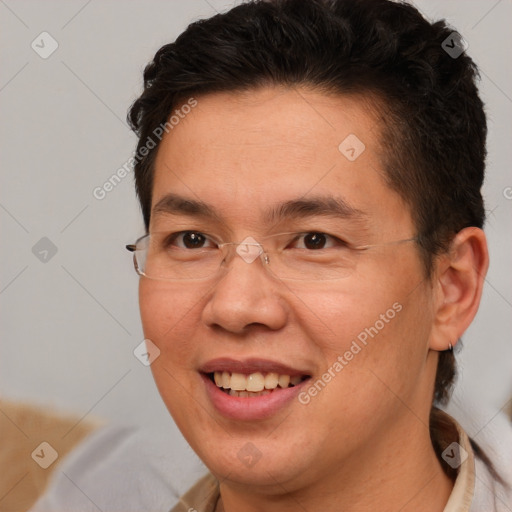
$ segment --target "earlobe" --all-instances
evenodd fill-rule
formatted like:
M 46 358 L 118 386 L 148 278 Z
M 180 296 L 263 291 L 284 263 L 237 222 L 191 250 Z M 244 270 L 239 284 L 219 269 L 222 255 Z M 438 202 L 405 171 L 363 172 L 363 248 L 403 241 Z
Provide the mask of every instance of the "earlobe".
M 454 237 L 449 252 L 440 257 L 439 263 L 435 271 L 435 284 L 437 293 L 435 299 L 435 318 L 430 343 L 430 349 L 438 351 L 450 350 L 468 327 L 475 316 L 479 306 L 484 281 L 489 261 L 485 234 L 480 228 L 470 227 L 462 230 Z

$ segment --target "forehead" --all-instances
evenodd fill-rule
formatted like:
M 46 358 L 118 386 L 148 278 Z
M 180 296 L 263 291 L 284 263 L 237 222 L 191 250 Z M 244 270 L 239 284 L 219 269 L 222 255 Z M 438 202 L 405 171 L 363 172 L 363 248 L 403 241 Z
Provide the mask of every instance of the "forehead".
M 156 204 L 167 194 L 171 192 L 212 205 L 222 214 L 258 218 L 257 212 L 264 211 L 266 206 L 313 196 L 334 195 L 371 217 L 378 223 L 384 211 L 395 222 L 404 217 L 410 219 L 407 209 L 397 194 L 387 186 L 380 157 L 380 125 L 368 104 L 360 98 L 328 95 L 305 89 L 266 88 L 242 93 L 219 93 L 197 97 L 197 105 L 179 120 L 162 140 L 156 157 L 152 205 Z

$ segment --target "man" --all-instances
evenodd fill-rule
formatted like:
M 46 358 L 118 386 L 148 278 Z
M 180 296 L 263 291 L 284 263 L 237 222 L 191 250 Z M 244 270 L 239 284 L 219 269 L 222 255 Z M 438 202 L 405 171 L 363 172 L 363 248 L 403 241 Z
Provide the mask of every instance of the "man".
M 461 38 L 442 22 L 428 23 L 412 6 L 383 0 L 277 0 L 245 3 L 224 14 L 192 24 L 174 43 L 162 47 L 144 72 L 144 91 L 128 116 L 139 138 L 135 162 L 136 185 L 148 234 L 130 246 L 140 276 L 140 309 L 152 372 L 164 402 L 188 442 L 211 472 L 176 504 L 174 511 L 429 511 L 510 510 L 510 493 L 492 463 L 455 421 L 435 407 L 447 401 L 455 372 L 454 347 L 477 313 L 488 262 L 481 188 L 484 172 L 486 121 L 475 83 L 476 66 L 464 52 Z

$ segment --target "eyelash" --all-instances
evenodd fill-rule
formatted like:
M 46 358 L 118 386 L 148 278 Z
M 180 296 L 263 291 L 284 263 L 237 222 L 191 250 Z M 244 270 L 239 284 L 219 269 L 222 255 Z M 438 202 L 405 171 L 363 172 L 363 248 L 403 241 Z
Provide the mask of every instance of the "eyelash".
M 193 235 L 199 235 L 205 239 L 205 241 L 209 241 L 214 244 L 217 244 L 212 238 L 205 234 L 199 231 L 183 231 L 174 233 L 165 238 L 164 245 L 166 247 L 173 245 L 178 245 L 174 243 L 180 237 L 188 234 Z M 185 249 L 183 242 L 178 247 Z M 200 247 L 203 248 L 205 247 Z
M 332 248 L 338 246 L 347 247 L 348 243 L 338 237 L 329 234 L 321 231 L 308 231 L 304 232 L 298 233 L 296 237 L 292 240 L 291 244 L 293 244 L 309 235 L 320 235 L 327 238 L 327 245 L 330 241 L 330 247 L 321 247 L 327 249 Z M 306 247 L 302 247 L 299 249 L 307 249 Z M 301 245 L 304 245 L 304 239 Z

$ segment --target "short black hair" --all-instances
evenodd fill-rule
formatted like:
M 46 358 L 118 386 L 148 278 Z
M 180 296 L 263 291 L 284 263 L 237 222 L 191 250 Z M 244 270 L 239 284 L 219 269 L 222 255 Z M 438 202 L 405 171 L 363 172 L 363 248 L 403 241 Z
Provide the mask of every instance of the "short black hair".
M 486 148 L 486 118 L 476 83 L 478 76 L 476 65 L 463 50 L 461 37 L 443 21 L 429 22 L 410 4 L 386 0 L 255 0 L 236 6 L 227 12 L 193 23 L 173 42 L 162 47 L 144 70 L 144 91 L 131 107 L 127 118 L 139 138 L 137 155 L 157 128 L 167 122 L 173 110 L 189 98 L 216 92 L 247 91 L 266 86 L 306 86 L 329 94 L 358 95 L 371 100 L 380 123 L 381 137 L 380 157 L 387 182 L 408 203 L 415 224 L 427 276 L 431 274 L 434 256 L 446 250 L 457 231 L 469 226 L 483 227 L 485 214 L 481 191 L 484 175 Z M 147 230 L 150 220 L 154 163 L 158 149 L 157 145 L 135 164 L 136 188 Z M 451 350 L 440 353 L 434 393 L 437 402 L 446 402 L 455 377 L 455 360 Z

